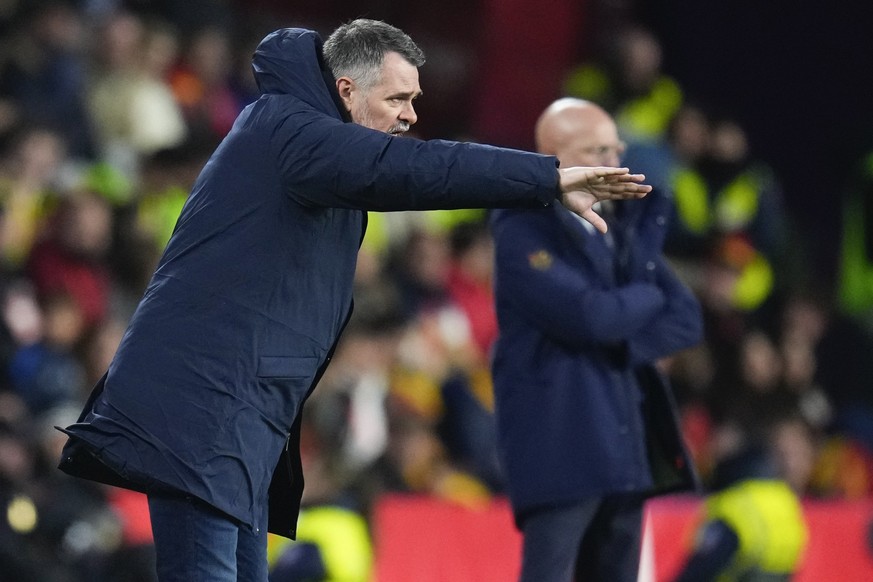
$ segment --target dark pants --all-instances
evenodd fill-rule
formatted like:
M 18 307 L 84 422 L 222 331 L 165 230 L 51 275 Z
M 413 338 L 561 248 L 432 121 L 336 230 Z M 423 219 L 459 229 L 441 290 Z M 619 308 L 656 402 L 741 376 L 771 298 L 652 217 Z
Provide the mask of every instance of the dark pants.
M 148 499 L 156 552 L 158 580 L 164 582 L 267 582 L 268 570 L 266 554 L 267 541 L 266 518 L 265 514 L 257 533 L 198 499 L 184 495 L 149 495 Z
M 519 582 L 636 582 L 638 574 L 642 530 L 643 498 L 638 495 L 614 495 L 559 507 L 549 507 L 533 511 L 524 518 L 522 523 L 523 543 L 522 570 Z

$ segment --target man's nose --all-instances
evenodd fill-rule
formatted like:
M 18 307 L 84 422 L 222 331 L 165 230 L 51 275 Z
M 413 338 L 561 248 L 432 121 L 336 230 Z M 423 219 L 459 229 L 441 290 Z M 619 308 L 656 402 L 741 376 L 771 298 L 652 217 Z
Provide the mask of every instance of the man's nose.
M 417 115 L 413 106 L 412 103 L 407 103 L 402 110 L 400 115 L 400 119 L 406 122 L 410 125 L 415 124 L 417 120 Z
M 621 158 L 617 152 L 612 150 L 604 156 L 603 161 L 603 166 L 614 167 L 620 167 L 621 163 Z

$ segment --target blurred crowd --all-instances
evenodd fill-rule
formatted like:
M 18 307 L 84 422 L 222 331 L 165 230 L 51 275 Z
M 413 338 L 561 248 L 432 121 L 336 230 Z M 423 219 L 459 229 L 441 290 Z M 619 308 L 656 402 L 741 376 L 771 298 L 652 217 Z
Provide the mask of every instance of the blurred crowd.
M 64 436 L 52 427 L 73 423 L 91 388 L 107 366 L 200 168 L 240 111 L 258 95 L 250 70 L 250 54 L 267 27 L 239 25 L 228 3 L 214 2 L 213 19 L 191 19 L 200 3 L 0 0 L 0 483 L 0 580 L 150 580 L 148 516 L 138 495 L 73 480 L 54 469 Z M 675 206 L 666 253 L 704 305 L 707 338 L 698 346 L 662 363 L 675 388 L 686 437 L 705 482 L 724 458 L 753 441 L 774 447 L 784 477 L 802 497 L 857 499 L 873 494 L 873 326 L 867 317 L 873 304 L 863 228 L 855 255 L 846 236 L 843 279 L 835 284 L 816 280 L 804 258 L 811 241 L 792 224 L 778 174 L 754 154 L 744 127 L 727 112 L 695 100 L 664 71 L 658 39 L 645 28 L 625 26 L 587 60 L 567 71 L 563 93 L 593 100 L 613 113 L 629 146 L 625 163 L 671 195 Z M 385 492 L 422 492 L 475 508 L 503 492 L 503 481 L 494 441 L 489 355 L 497 330 L 491 287 L 493 248 L 484 211 L 372 214 L 359 259 L 354 314 L 331 365 L 307 406 L 302 447 L 306 478 L 303 520 L 332 519 L 336 528 L 349 527 L 344 546 L 358 548 L 359 556 L 335 566 L 366 571 L 372 559 L 368 525 L 373 503 Z M 278 572 L 295 564 L 287 541 L 273 540 L 270 554 Z M 872 199 L 873 163 L 860 169 L 854 202 Z M 302 527 L 301 538 L 321 545 L 331 541 Z M 859 216 L 873 229 L 873 212 L 851 211 Z

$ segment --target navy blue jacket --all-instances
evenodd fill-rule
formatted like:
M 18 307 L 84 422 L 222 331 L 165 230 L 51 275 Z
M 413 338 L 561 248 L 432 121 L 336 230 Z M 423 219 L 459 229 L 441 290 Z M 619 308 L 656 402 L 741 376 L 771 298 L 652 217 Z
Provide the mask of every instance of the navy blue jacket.
M 560 206 L 536 210 L 495 210 L 492 223 L 496 244 L 496 302 L 500 333 L 493 360 L 499 447 L 507 479 L 509 494 L 518 520 L 531 509 L 620 492 L 650 493 L 696 487 L 696 477 L 680 436 L 671 391 L 653 362 L 698 342 L 702 334 L 701 312 L 696 298 L 673 274 L 661 256 L 669 203 L 655 191 L 641 201 L 623 203 L 609 229 L 615 245 Z
M 559 190 L 556 158 L 478 145 L 395 137 L 347 122 L 322 57 L 320 37 L 312 31 L 285 28 L 264 38 L 252 61 L 262 96 L 240 114 L 231 131 L 204 167 L 181 214 L 172 237 L 105 376 L 92 393 L 79 422 L 65 429 L 70 438 L 59 466 L 70 474 L 143 491 L 168 489 L 192 494 L 255 529 L 269 498 L 269 530 L 293 538 L 302 487 L 298 445 L 300 408 L 322 373 L 351 311 L 353 276 L 367 210 L 415 210 L 468 207 L 541 207 L 552 203 Z

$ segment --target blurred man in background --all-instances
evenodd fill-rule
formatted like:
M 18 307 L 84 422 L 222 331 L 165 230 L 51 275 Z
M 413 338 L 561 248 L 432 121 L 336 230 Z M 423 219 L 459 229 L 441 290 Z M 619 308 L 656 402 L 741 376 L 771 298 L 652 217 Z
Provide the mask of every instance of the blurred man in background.
M 499 442 L 516 522 L 524 536 L 521 581 L 566 582 L 572 579 L 617 582 L 637 580 L 643 504 L 647 496 L 660 492 L 693 488 L 697 480 L 680 436 L 670 389 L 655 363 L 700 341 L 702 330 L 700 308 L 693 294 L 674 276 L 661 254 L 670 204 L 655 191 L 641 204 L 600 206 L 610 228 L 605 236 L 561 207 L 495 211 L 493 221 L 496 250 L 496 303 L 500 331 L 493 364 Z M 587 101 L 567 97 L 548 106 L 535 127 L 538 151 L 557 156 L 562 166 L 587 165 L 618 166 L 623 149 L 614 121 L 602 108 Z

